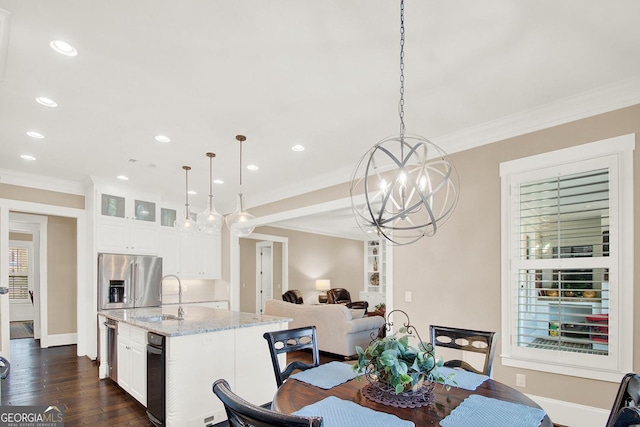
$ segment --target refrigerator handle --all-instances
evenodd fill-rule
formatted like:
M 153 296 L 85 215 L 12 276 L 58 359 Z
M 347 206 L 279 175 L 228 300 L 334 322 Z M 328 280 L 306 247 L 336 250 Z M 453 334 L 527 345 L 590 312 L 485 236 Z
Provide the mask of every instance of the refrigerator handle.
M 135 289 L 134 293 L 135 299 L 135 305 L 137 306 L 138 303 L 140 299 L 140 283 L 138 282 L 139 278 L 138 270 L 139 266 L 138 261 L 133 264 L 133 281 Z

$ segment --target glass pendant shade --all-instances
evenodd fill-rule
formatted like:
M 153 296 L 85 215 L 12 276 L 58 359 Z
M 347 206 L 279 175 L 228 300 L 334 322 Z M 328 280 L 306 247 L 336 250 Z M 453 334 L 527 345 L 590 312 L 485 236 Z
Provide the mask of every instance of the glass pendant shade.
M 244 209 L 243 193 L 239 193 L 237 197 L 237 206 L 236 211 L 226 216 L 225 221 L 231 233 L 240 237 L 246 237 L 253 233 L 255 226 L 251 222 L 256 218 Z
M 198 230 L 206 234 L 214 234 L 219 232 L 222 224 L 222 216 L 215 210 L 212 192 L 213 183 L 212 166 L 212 161 L 216 154 L 209 152 L 205 154 L 210 159 L 210 187 L 207 208 L 202 212 L 198 214 L 197 219 Z
M 189 205 L 188 194 L 188 171 L 192 168 L 188 166 L 182 166 L 183 170 L 185 170 L 185 197 L 186 202 L 185 205 L 185 217 L 178 219 L 174 222 L 174 227 L 180 235 L 187 237 L 193 235 L 197 230 L 197 226 L 195 221 L 191 217 Z
M 199 231 L 208 234 L 214 234 L 219 232 L 222 224 L 222 215 L 217 212 L 213 204 L 213 197 L 210 195 L 208 207 L 202 212 L 198 214 L 197 219 L 197 223 Z
M 225 221 L 231 233 L 239 237 L 247 237 L 253 232 L 255 227 L 252 223 L 255 218 L 254 216 L 244 209 L 244 203 L 242 191 L 242 144 L 246 139 L 246 137 L 242 135 L 237 135 L 236 138 L 240 143 L 240 171 L 239 175 L 240 181 L 240 191 L 237 197 L 237 206 L 235 211 L 225 217 Z

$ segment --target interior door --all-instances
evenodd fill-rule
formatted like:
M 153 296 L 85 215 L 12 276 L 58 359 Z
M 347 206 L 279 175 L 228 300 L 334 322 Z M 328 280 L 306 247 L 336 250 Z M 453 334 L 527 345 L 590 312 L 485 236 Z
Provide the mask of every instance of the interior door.
M 256 313 L 263 313 L 266 300 L 271 299 L 273 294 L 273 249 L 272 242 L 261 242 L 256 245 Z

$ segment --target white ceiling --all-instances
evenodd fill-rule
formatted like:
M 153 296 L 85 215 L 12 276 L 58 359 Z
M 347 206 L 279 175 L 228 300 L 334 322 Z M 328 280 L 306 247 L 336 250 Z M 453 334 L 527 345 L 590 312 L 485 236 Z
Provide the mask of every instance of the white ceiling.
M 177 202 L 184 197 L 183 165 L 192 165 L 191 188 L 199 193 L 190 199 L 195 206 L 204 207 L 208 190 L 208 151 L 215 151 L 214 176 L 226 182 L 213 188 L 219 211 L 232 212 L 238 187 L 238 145 L 235 134 L 245 134 L 244 163 L 259 165 L 259 171 L 243 171 L 244 193 L 250 206 L 349 180 L 354 165 L 370 146 L 398 130 L 399 56 L 399 1 L 386 0 L 181 0 L 0 0 L 0 7 L 11 14 L 0 26 L 8 27 L 8 47 L 0 89 L 0 170 L 11 171 L 82 183 L 90 176 L 113 182 L 119 173 L 131 177 L 125 185 L 152 189 Z M 405 60 L 407 131 L 430 138 L 449 150 L 446 138 L 517 113 L 530 111 L 640 77 L 640 2 L 636 0 L 540 0 L 534 1 L 492 0 L 407 0 Z M 79 55 L 70 59 L 51 50 L 49 42 L 60 38 L 77 48 Z M 44 95 L 60 103 L 57 109 L 44 108 L 33 99 Z M 154 142 L 155 134 L 165 134 L 173 140 L 166 145 Z M 31 129 L 45 134 L 45 140 L 34 140 L 25 134 Z M 155 169 L 133 165 L 129 159 L 155 164 Z M 301 154 L 289 150 L 296 142 L 307 146 Z M 30 163 L 18 157 L 27 152 L 38 159 Z

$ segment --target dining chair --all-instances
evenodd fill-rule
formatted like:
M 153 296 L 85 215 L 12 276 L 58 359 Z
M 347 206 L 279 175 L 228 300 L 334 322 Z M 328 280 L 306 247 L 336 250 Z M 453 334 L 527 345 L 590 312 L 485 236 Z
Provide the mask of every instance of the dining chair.
M 606 427 L 625 427 L 640 424 L 640 408 L 637 407 L 640 405 L 640 375 L 633 373 L 628 373 L 622 379 L 607 422 Z
M 289 376 L 296 370 L 305 370 L 319 366 L 320 361 L 317 340 L 316 326 L 303 327 L 263 333 L 263 337 L 267 340 L 274 370 L 277 386 L 280 387 Z M 283 371 L 280 366 L 278 355 L 306 349 L 310 349 L 312 354 L 313 360 L 312 365 L 299 361 L 290 362 Z
M 495 332 L 489 332 L 440 326 L 430 325 L 431 345 L 438 346 L 476 353 L 480 353 L 485 355 L 483 367 L 481 370 L 475 368 L 466 361 L 456 359 L 445 361 L 444 366 L 461 369 L 483 375 L 490 376 L 491 372 L 496 343 Z
M 218 379 L 213 384 L 213 392 L 222 402 L 225 408 L 230 426 L 235 427 L 245 427 L 249 426 L 258 427 L 320 427 L 324 424 L 322 417 L 308 417 L 285 414 L 254 405 L 233 393 L 228 383 L 225 379 Z

